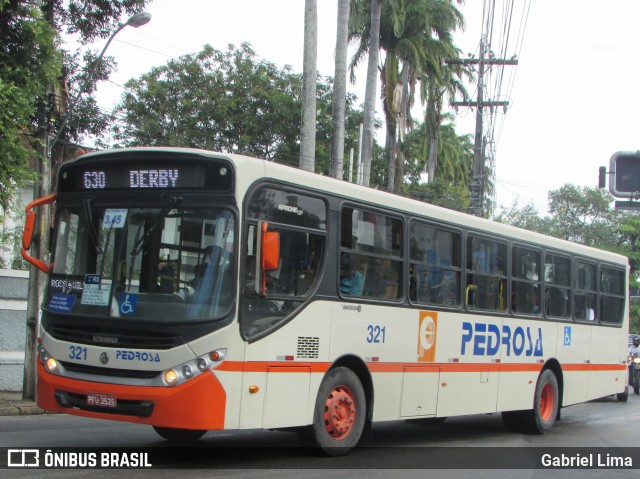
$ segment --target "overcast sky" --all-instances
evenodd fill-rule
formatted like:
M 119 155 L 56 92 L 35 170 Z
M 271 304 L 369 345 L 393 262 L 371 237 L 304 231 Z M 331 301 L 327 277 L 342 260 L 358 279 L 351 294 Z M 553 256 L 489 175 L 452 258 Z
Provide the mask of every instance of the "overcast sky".
M 519 66 L 504 68 L 505 82 L 499 99 L 511 102 L 507 114 L 499 114 L 496 132 L 497 143 L 495 163 L 499 205 L 509 206 L 517 197 L 521 206 L 532 200 L 542 213 L 546 213 L 547 191 L 571 183 L 581 186 L 597 186 L 598 166 L 606 166 L 615 151 L 640 149 L 640 98 L 637 92 L 640 49 L 640 0 L 515 0 L 508 45 L 504 52 L 499 51 L 499 40 L 507 35 L 494 33 L 493 47 L 498 57 L 518 54 Z M 111 80 L 119 85 L 174 57 L 200 50 L 207 43 L 218 49 L 245 41 L 250 43 L 260 57 L 281 67 L 289 63 L 297 73 L 302 71 L 304 0 L 224 0 L 153 0 L 145 9 L 153 15 L 150 23 L 138 29 L 126 27 L 107 50 L 118 62 L 118 71 Z M 323 75 L 333 75 L 337 0 L 318 0 L 318 70 Z M 465 31 L 456 33 L 456 44 L 465 53 L 477 53 L 482 29 L 484 0 L 467 0 L 461 8 L 467 24 Z M 123 90 L 112 83 L 102 83 L 99 92 L 99 106 L 109 109 L 118 101 Z M 475 111 L 460 109 L 455 120 L 459 134 L 474 133 Z M 503 7 L 512 0 L 497 0 L 494 32 L 501 31 Z M 349 88 L 364 102 L 364 66 L 358 75 L 363 81 Z

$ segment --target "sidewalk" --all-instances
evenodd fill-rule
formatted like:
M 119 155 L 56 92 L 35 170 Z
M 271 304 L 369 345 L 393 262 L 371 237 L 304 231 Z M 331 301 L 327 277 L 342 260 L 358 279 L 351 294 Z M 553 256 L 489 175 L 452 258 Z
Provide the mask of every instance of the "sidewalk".
M 46 413 L 41 408 L 37 407 L 34 401 L 30 400 L 24 400 L 22 397 L 22 392 L 12 392 L 0 391 L 0 416 L 38 415 Z

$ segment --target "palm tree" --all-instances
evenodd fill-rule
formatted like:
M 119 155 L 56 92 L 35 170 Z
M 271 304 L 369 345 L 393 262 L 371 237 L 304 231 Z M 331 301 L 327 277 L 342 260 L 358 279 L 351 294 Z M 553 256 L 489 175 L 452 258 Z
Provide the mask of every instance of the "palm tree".
M 365 92 L 364 113 L 364 127 L 362 139 L 362 150 L 363 172 L 362 184 L 368 187 L 370 183 L 374 130 L 375 103 L 377 84 L 377 76 L 379 52 L 380 32 L 380 24 L 382 5 L 384 0 L 371 0 L 370 15 L 370 23 L 365 27 L 369 34 L 367 39 L 368 63 Z M 362 5 L 357 5 L 360 0 L 352 0 L 352 9 L 355 5 L 357 11 L 362 11 Z M 353 61 L 352 63 L 352 78 L 353 76 Z M 361 49 L 362 47 L 362 37 L 361 38 Z
M 436 169 L 438 162 L 440 128 L 444 120 L 443 109 L 443 101 L 446 95 L 452 99 L 459 94 L 467 101 L 468 94 L 461 79 L 465 75 L 470 81 L 473 75 L 470 68 L 460 64 L 453 64 L 443 66 L 441 75 L 425 76 L 421 82 L 422 88 L 421 94 L 423 103 L 426 103 L 425 120 L 425 127 L 428 140 L 428 156 L 426 168 L 429 183 L 436 179 Z
M 309 171 L 314 171 L 315 167 L 315 147 L 316 125 L 316 86 L 317 42 L 317 0 L 305 0 L 304 54 L 303 73 L 302 124 L 300 151 L 300 168 Z
M 457 56 L 457 51 L 453 45 L 452 31 L 463 25 L 462 15 L 455 7 L 452 0 L 390 0 L 382 7 L 382 21 L 380 25 L 380 46 L 386 53 L 381 75 L 382 83 L 382 92 L 387 133 L 385 146 L 388 168 L 387 188 L 397 192 L 402 181 L 402 167 L 399 160 L 400 149 L 397 144 L 406 127 L 411 127 L 409 109 L 413 101 L 417 78 L 426 75 L 441 77 L 441 67 L 446 57 Z M 352 70 L 366 51 L 365 45 L 374 43 L 370 40 L 373 30 L 354 23 L 350 37 L 360 37 L 360 44 L 351 64 Z M 357 4 L 359 0 L 352 0 Z
M 350 0 L 338 0 L 337 27 L 337 33 L 335 57 L 335 68 L 333 92 L 332 119 L 332 129 L 331 162 L 330 175 L 335 178 L 342 180 L 343 178 L 344 138 L 345 134 L 345 106 L 346 100 L 348 28 L 350 9 Z

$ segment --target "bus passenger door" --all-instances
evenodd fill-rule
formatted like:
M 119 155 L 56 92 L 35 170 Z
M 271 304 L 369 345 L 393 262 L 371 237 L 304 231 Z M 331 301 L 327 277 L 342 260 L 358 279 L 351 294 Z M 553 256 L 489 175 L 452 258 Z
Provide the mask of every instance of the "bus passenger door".
M 440 369 L 438 366 L 416 365 L 408 365 L 404 367 L 403 375 L 401 409 L 400 415 L 402 418 L 423 417 L 433 416 L 436 414 L 438 393 L 438 386 L 440 374 Z

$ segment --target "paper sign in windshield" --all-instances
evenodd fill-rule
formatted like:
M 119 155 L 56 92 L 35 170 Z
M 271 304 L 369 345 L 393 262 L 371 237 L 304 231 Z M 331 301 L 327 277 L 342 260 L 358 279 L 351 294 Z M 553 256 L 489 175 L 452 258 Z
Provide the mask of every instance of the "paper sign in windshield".
M 51 298 L 50 302 L 48 306 L 49 311 L 63 313 L 68 313 L 72 311 L 74 305 L 77 298 L 75 295 L 70 295 L 62 293 L 54 293 Z
M 104 228 L 110 228 L 119 229 L 124 228 L 128 211 L 127 209 L 106 209 L 103 221 Z
M 110 291 L 108 287 L 102 288 L 101 286 L 100 275 L 86 275 L 81 300 L 81 304 L 85 305 L 104 306 L 108 305 Z

